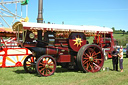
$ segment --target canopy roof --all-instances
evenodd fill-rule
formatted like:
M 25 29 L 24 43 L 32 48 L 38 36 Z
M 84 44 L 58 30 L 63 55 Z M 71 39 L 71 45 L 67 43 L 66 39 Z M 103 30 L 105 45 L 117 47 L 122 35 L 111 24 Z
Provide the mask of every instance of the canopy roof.
M 16 33 L 10 28 L 6 28 L 2 27 L 0 29 L 0 37 L 16 37 Z
M 10 28 L 0 27 L 0 32 L 13 33 L 15 32 Z
M 57 24 L 53 24 L 39 23 L 25 22 L 17 22 L 15 23 L 14 23 L 12 27 L 14 31 L 17 31 L 18 26 L 19 27 L 19 31 L 22 31 L 23 29 L 36 30 L 41 30 L 56 31 L 63 31 L 78 32 L 87 32 L 85 31 L 90 32 L 98 32 L 96 31 L 103 32 L 113 32 L 113 30 L 112 29 L 107 27 L 93 26 L 88 26 L 84 25 L 80 26 L 75 25 L 71 25 Z

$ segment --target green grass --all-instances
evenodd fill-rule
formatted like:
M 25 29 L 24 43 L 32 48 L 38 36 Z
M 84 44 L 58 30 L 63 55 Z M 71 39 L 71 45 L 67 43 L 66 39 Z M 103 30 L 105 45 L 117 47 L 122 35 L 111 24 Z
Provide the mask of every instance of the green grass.
M 101 70 L 100 72 L 94 73 L 83 73 L 79 71 L 78 72 L 65 69 L 61 69 L 60 67 L 57 67 L 57 69 L 54 75 L 47 77 L 39 77 L 36 73 L 34 74 L 30 74 L 25 72 L 23 68 L 24 67 L 7 68 L 0 68 L 0 85 L 128 85 L 128 58 L 124 58 L 124 72 L 120 73 L 122 72 L 113 71 L 109 70 L 110 71 L 105 71 Z M 105 61 L 104 66 L 105 67 L 110 67 L 108 68 L 112 69 L 112 62 L 110 58 L 109 60 Z
M 128 34 L 123 34 L 125 35 L 121 34 L 113 34 L 115 39 L 125 38 L 128 37 Z

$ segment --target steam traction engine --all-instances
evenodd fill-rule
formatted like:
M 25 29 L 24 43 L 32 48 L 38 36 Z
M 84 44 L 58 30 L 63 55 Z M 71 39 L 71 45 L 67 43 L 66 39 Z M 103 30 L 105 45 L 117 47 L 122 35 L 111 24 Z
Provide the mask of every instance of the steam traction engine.
M 21 43 L 20 45 L 29 49 L 32 53 L 31 55 L 27 56 L 25 60 L 24 61 L 24 68 L 26 72 L 33 73 L 37 71 L 40 76 L 49 76 L 53 74 L 54 74 L 57 65 L 60 65 L 65 68 L 77 69 L 86 72 L 96 72 L 100 71 L 104 63 L 104 55 L 101 47 L 97 44 L 96 43 L 92 44 L 88 44 L 88 41 L 86 40 L 86 36 L 98 36 L 97 33 L 102 32 L 112 32 L 112 30 L 108 28 L 103 29 L 102 27 L 98 27 L 94 28 L 90 26 L 82 26 L 64 25 L 48 24 L 42 23 L 44 24 L 38 23 L 20 22 L 16 22 L 13 26 L 13 30 L 16 31 L 17 31 L 17 39 L 19 39 L 19 43 Z M 38 30 L 42 30 L 42 34 L 40 35 L 36 32 L 38 32 Z M 40 37 L 44 40 L 37 40 L 37 37 Z M 22 35 L 20 35 L 21 33 L 22 31 Z M 22 40 L 22 41 L 20 40 L 21 38 Z

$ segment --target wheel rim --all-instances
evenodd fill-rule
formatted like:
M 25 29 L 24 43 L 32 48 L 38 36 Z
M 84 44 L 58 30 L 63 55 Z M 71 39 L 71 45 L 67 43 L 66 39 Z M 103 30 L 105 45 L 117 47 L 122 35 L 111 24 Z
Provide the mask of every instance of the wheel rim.
M 100 70 L 102 67 L 104 63 L 104 58 L 102 50 L 97 46 L 95 45 L 91 45 L 87 47 L 84 51 L 82 57 L 82 65 L 85 70 L 89 72 L 96 72 L 100 71 Z
M 42 56 L 37 63 L 37 73 L 38 71 L 39 75 L 44 76 L 48 76 L 52 75 L 55 71 L 56 67 L 56 63 L 54 59 L 50 56 Z
M 24 61 L 24 68 L 26 72 L 31 73 L 35 73 L 36 71 L 35 66 L 35 62 L 36 58 L 31 55 L 29 55 L 29 57 L 28 55 Z

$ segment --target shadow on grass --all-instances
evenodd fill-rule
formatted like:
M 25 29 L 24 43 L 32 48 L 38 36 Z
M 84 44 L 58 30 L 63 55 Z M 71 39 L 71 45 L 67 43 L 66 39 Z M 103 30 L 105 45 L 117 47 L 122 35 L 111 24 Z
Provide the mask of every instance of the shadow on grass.
M 127 58 L 128 58 L 128 57 L 126 57 L 126 55 L 125 53 L 123 58 Z
M 78 71 L 77 69 L 73 70 L 75 69 L 70 69 L 57 67 L 55 72 L 58 73 L 70 72 L 74 72 L 83 73 L 82 71 Z M 17 74 L 28 74 L 25 70 L 15 70 L 17 71 L 12 71 L 15 72 Z M 29 73 L 31 74 L 34 74 L 35 76 L 40 77 L 37 72 L 33 73 Z
M 17 71 L 12 71 L 18 74 L 23 74 L 28 73 L 24 70 L 15 70 Z
M 74 70 L 70 70 L 65 68 L 56 68 L 56 73 L 67 72 L 72 72 Z

